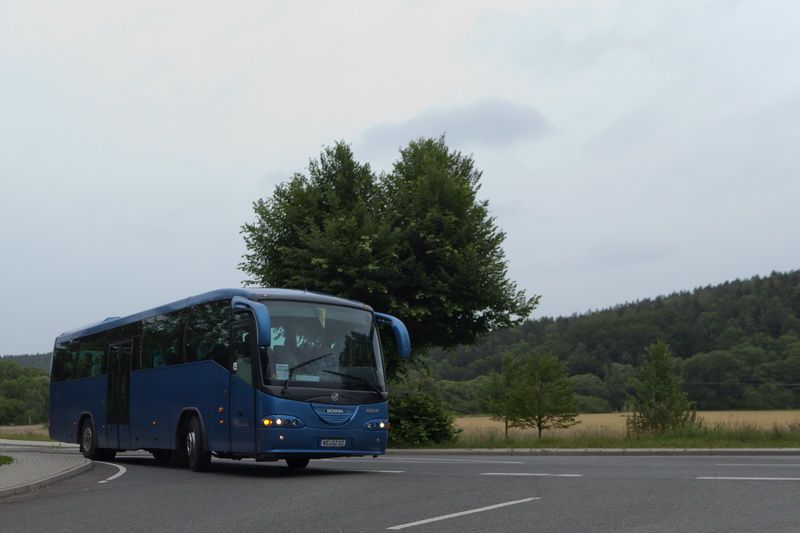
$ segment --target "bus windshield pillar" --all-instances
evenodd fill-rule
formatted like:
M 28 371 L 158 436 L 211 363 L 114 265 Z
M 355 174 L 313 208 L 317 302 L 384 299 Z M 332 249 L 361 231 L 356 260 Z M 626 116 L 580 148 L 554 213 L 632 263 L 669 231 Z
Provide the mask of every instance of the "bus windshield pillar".
M 255 319 L 258 343 L 259 348 L 266 348 L 270 346 L 271 342 L 270 315 L 266 307 L 262 303 L 253 301 L 240 296 L 236 296 L 231 299 L 231 304 L 234 309 L 248 309 L 253 312 Z

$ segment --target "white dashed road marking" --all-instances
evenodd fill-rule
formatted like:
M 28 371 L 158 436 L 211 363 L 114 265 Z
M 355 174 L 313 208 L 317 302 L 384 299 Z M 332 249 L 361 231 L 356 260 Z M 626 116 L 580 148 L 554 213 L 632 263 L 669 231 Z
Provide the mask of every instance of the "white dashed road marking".
M 389 530 L 398 530 L 425 524 L 457 517 L 491 510 L 517 504 L 519 504 L 542 499 L 537 497 L 533 497 L 520 500 L 506 502 L 480 508 L 444 515 L 418 521 L 394 526 L 387 528 Z
M 563 474 L 541 473 L 499 473 L 491 472 L 489 473 L 483 473 L 480 475 L 489 476 L 520 476 L 543 477 L 582 477 L 582 474 Z

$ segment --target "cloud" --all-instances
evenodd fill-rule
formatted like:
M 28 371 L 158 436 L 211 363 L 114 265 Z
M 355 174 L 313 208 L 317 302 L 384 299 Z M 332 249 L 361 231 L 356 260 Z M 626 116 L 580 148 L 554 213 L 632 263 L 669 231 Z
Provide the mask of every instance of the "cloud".
M 375 126 L 366 130 L 363 137 L 363 145 L 368 152 L 382 152 L 386 150 L 394 150 L 419 137 L 436 137 L 444 133 L 447 137 L 448 143 L 455 146 L 474 145 L 485 147 L 501 147 L 511 145 L 519 141 L 538 137 L 550 132 L 553 128 L 544 116 L 537 110 L 527 105 L 502 100 L 492 99 L 480 101 L 466 106 L 447 109 L 430 109 L 402 123 Z

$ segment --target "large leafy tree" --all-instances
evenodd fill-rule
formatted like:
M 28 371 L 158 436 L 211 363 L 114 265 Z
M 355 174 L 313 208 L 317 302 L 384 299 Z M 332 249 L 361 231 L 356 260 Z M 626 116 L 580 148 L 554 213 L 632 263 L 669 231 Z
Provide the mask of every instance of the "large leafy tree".
M 507 277 L 507 264 L 501 247 L 505 237 L 489 214 L 487 202 L 477 199 L 480 175 L 471 158 L 449 149 L 442 138 L 416 140 L 403 149 L 390 174 L 378 178 L 367 165 L 355 162 L 351 149 L 344 142 L 325 149 L 317 160 L 310 161 L 307 175 L 297 174 L 276 189 L 271 197 L 254 202 L 256 221 L 241 228 L 248 251 L 239 267 L 251 277 L 247 282 L 271 286 L 305 287 L 363 301 L 377 308 L 400 316 L 408 326 L 417 352 L 433 345 L 447 347 L 470 342 L 494 329 L 521 322 L 534 308 L 539 297 L 528 298 Z
M 256 221 L 241 228 L 248 251 L 239 267 L 251 277 L 246 283 L 270 286 L 302 288 L 339 295 L 367 302 L 380 309 L 391 308 L 393 303 L 387 287 L 397 275 L 396 258 L 397 232 L 389 226 L 384 215 L 385 206 L 379 183 L 368 165 L 355 162 L 351 149 L 342 142 L 323 150 L 319 159 L 310 161 L 307 175 L 297 174 L 276 188 L 272 197 L 254 202 Z
M 505 237 L 489 213 L 488 202 L 477 198 L 482 173 L 476 168 L 472 158 L 448 148 L 443 137 L 437 139 L 423 138 L 412 142 L 404 149 L 384 183 L 389 207 L 388 216 L 393 226 L 401 232 L 401 242 L 398 252 L 400 274 L 391 289 L 397 300 L 396 312 L 402 316 L 412 330 L 417 344 L 447 347 L 471 343 L 487 332 L 521 322 L 536 306 L 539 297 L 528 298 L 507 276 L 507 264 L 502 247 Z

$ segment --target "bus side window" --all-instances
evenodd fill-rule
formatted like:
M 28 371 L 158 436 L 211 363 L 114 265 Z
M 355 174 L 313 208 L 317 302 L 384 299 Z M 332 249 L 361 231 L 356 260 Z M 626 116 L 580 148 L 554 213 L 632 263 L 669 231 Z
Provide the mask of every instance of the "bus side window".
M 103 363 L 105 358 L 104 359 L 104 354 L 100 353 L 101 354 L 95 353 L 93 356 L 91 371 L 91 376 L 94 377 L 104 375 Z
M 152 368 L 181 363 L 181 350 L 183 334 L 183 325 L 180 312 L 175 312 L 145 320 L 143 324 L 142 341 L 142 368 Z
M 53 363 L 52 378 L 54 382 L 69 380 L 75 378 L 75 366 L 79 344 L 73 340 L 72 342 L 60 343 L 56 346 Z
M 207 360 L 212 359 L 224 367 L 228 368 L 228 358 L 230 346 L 229 341 L 229 327 L 231 319 L 230 302 L 220 301 L 197 305 L 191 308 L 188 315 L 186 334 L 186 362 Z
M 90 352 L 83 350 L 80 351 L 77 359 L 76 378 L 78 379 L 92 376 L 91 375 L 92 361 L 92 356 Z

